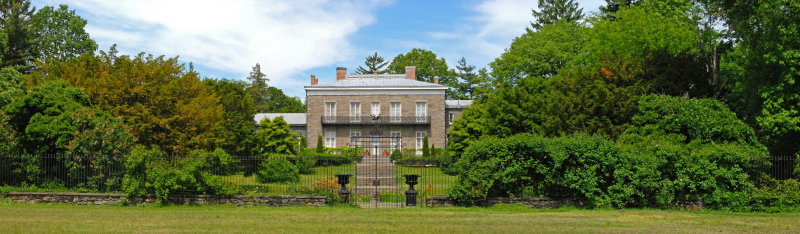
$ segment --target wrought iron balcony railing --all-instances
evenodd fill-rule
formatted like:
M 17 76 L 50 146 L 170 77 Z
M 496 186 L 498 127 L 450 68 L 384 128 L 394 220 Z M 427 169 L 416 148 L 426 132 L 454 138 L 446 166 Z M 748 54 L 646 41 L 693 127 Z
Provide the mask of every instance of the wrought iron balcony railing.
M 351 125 L 355 124 L 362 125 L 385 124 L 422 125 L 430 124 L 431 120 L 430 116 L 322 116 L 321 119 L 322 124 L 335 125 Z

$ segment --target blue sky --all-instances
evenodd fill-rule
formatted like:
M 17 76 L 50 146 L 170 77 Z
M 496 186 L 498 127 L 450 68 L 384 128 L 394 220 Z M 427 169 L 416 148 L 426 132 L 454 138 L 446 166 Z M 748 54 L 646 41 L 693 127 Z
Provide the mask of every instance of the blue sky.
M 156 55 L 177 56 L 185 63 L 192 62 L 203 77 L 236 79 L 245 79 L 254 64 L 259 63 L 270 80 L 269 84 L 280 88 L 293 96 L 304 96 L 303 86 L 309 84 L 309 75 L 314 74 L 323 82 L 335 80 L 335 67 L 347 67 L 349 72 L 362 65 L 365 57 L 375 52 L 389 60 L 399 54 L 418 48 L 430 50 L 442 57 L 452 66 L 462 57 L 477 67 L 484 67 L 501 54 L 514 38 L 522 34 L 531 20 L 531 9 L 536 8 L 536 0 L 465 0 L 459 1 L 423 0 L 302 0 L 290 1 L 268 0 L 137 0 L 119 1 L 97 0 L 32 0 L 35 6 L 66 4 L 89 22 L 86 29 L 104 51 L 116 43 L 121 54 L 134 54 L 142 52 Z M 585 13 L 596 11 L 604 0 L 578 0 Z

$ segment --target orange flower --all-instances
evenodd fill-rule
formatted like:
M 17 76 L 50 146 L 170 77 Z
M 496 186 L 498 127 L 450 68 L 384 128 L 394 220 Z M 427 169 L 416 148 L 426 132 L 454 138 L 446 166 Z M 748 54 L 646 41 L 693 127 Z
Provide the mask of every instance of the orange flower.
M 607 77 L 609 77 L 613 75 L 613 73 L 605 68 L 603 67 L 601 67 L 600 70 L 603 75 Z

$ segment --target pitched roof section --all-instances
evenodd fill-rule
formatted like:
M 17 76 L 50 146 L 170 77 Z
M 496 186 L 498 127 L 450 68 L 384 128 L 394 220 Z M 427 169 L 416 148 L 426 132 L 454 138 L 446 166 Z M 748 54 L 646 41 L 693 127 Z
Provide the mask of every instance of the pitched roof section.
M 349 74 L 345 79 L 329 82 L 311 86 L 305 86 L 306 89 L 311 88 L 373 88 L 377 87 L 388 88 L 426 88 L 447 89 L 447 87 L 443 85 L 420 81 L 407 79 L 405 75 L 401 74 Z
M 268 119 L 273 120 L 279 116 L 283 116 L 285 121 L 290 125 L 306 125 L 306 113 L 258 113 L 253 117 L 258 125 L 262 119 L 266 118 L 270 118 Z
M 474 101 L 470 100 L 445 100 L 445 108 L 464 108 L 469 107 L 472 103 Z

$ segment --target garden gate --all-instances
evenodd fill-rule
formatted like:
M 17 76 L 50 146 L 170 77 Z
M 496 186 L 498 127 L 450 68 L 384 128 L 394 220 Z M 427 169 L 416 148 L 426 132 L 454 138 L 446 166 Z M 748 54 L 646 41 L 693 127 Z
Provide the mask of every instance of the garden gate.
M 362 207 L 377 208 L 402 207 L 405 201 L 403 185 L 405 185 L 404 181 L 399 173 L 398 167 L 395 166 L 390 156 L 394 150 L 403 150 L 402 139 L 400 136 L 387 137 L 382 137 L 380 131 L 372 131 L 369 136 L 352 136 L 348 147 L 362 149 L 363 156 L 361 161 L 355 164 L 355 173 L 352 185 L 352 194 L 351 202 Z

